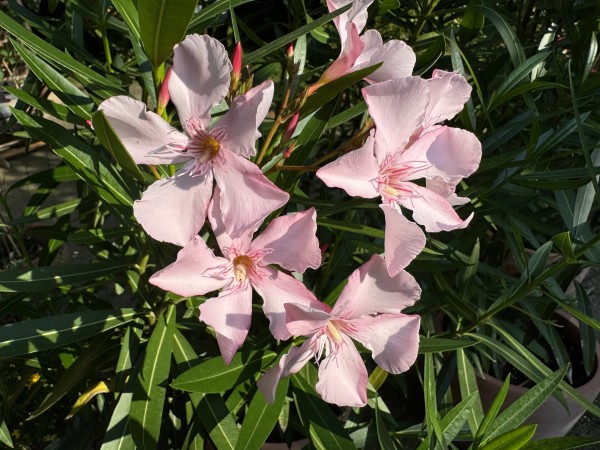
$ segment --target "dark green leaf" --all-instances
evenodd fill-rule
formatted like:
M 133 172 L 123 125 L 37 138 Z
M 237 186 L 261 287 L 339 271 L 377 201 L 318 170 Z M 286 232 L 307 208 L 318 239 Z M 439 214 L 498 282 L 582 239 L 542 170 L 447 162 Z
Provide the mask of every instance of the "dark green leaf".
M 183 39 L 197 4 L 197 0 L 181 0 L 174 2 L 166 0 L 145 0 L 138 3 L 140 35 L 146 53 L 150 61 L 155 68 L 161 65 L 173 52 L 173 46 Z
M 564 437 L 551 438 L 538 440 L 529 443 L 522 448 L 522 450 L 567 450 L 590 446 L 594 446 L 594 444 L 600 444 L 600 438 L 577 436 L 566 436 Z
M 287 377 L 279 382 L 274 401 L 271 405 L 266 402 L 262 392 L 256 392 L 246 412 L 244 422 L 242 425 L 235 450 L 250 450 L 260 448 L 265 443 L 277 421 L 285 399 L 287 394 L 290 379 Z
M 100 310 L 66 314 L 25 321 L 0 327 L 0 358 L 6 358 L 14 356 L 24 355 L 40 351 L 63 346 L 70 343 L 83 340 L 107 330 L 114 328 L 129 322 L 138 317 L 146 316 L 147 312 L 130 309 L 122 309 L 118 310 Z
M 584 369 L 589 376 L 594 368 L 595 353 L 597 344 L 594 330 L 587 324 L 583 321 L 579 322 L 581 344 L 583 356 Z M 578 306 L 582 313 L 592 317 L 593 313 L 588 296 L 584 288 L 577 282 L 575 282 L 577 302 L 578 302 Z
M 242 382 L 247 380 L 264 367 L 274 360 L 276 354 L 272 352 L 266 352 L 255 351 L 247 354 L 237 353 L 229 365 L 226 364 L 221 356 L 216 357 L 194 366 L 177 377 L 170 385 L 174 388 L 191 392 L 216 393 L 223 392 Z
M 465 352 L 461 349 L 457 349 L 457 372 L 459 383 L 461 398 L 465 399 L 478 392 L 478 388 L 474 370 L 467 358 Z M 474 436 L 481 423 L 483 416 L 483 406 L 478 395 L 467 418 L 468 423 L 472 434 Z
M 6 445 L 11 448 L 14 448 L 14 443 L 13 445 L 12 439 L 5 421 L 4 420 L 1 414 L 0 415 L 0 442 L 4 443 Z
M 431 337 L 420 337 L 419 348 L 419 354 L 430 353 L 438 353 L 456 350 L 456 349 L 469 347 L 478 343 L 475 341 L 471 341 L 455 339 L 451 339 Z
M 518 450 L 520 449 L 531 440 L 535 433 L 537 425 L 533 424 L 520 427 L 509 431 L 497 437 L 482 447 L 479 448 L 482 450 Z
M 60 266 L 42 267 L 38 267 L 31 269 L 13 269 L 4 271 L 0 273 L 0 292 L 35 292 L 46 291 L 61 286 L 94 280 L 102 276 L 113 275 L 120 270 L 130 267 L 133 261 L 124 261 L 122 262 L 102 262 L 87 264 L 73 264 Z
M 322 16 L 306 25 L 298 28 L 292 32 L 275 40 L 255 51 L 244 56 L 243 61 L 243 65 L 249 65 L 278 49 L 293 41 L 299 37 L 308 33 L 326 23 L 345 12 L 351 7 L 351 3 L 338 9 L 331 13 Z M 225 1 L 223 0 L 220 2 L 225 3 Z
M 354 450 L 355 446 L 331 409 L 318 395 L 309 379 L 309 372 L 316 370 L 311 366 L 307 364 L 301 371 L 292 376 L 292 380 L 294 388 L 294 396 L 297 409 L 301 419 L 302 423 L 307 430 L 312 444 L 319 450 L 332 450 L 341 449 Z
M 161 428 L 167 381 L 169 377 L 173 338 L 175 330 L 175 305 L 170 304 L 164 314 L 159 317 L 147 345 L 143 363 L 137 382 L 134 389 L 129 418 L 131 434 L 137 447 L 144 450 L 151 450 L 157 448 Z

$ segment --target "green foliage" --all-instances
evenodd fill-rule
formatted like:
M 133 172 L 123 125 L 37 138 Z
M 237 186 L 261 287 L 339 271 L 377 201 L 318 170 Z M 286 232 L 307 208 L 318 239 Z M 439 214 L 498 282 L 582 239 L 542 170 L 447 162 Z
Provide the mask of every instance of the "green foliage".
M 11 138 L 46 142 L 61 161 L 55 166 L 27 175 L 0 193 L 1 240 L 0 307 L 0 442 L 14 449 L 56 442 L 53 448 L 88 448 L 69 444 L 78 441 L 105 450 L 176 448 L 258 449 L 265 443 L 309 438 L 311 449 L 402 448 L 407 441 L 428 449 L 456 448 L 458 441 L 477 449 L 566 449 L 598 444 L 598 438 L 572 437 L 535 440 L 536 427 L 524 421 L 552 394 L 562 402 L 569 397 L 598 417 L 600 409 L 577 391 L 566 371 L 569 357 L 553 312 L 564 308 L 579 321 L 584 378 L 594 371 L 595 333 L 600 327 L 582 285 L 568 286 L 582 267 L 600 266 L 600 168 L 600 85 L 598 41 L 600 6 L 593 0 L 571 1 L 482 2 L 377 0 L 372 4 L 367 28 L 377 28 L 385 39 L 403 38 L 416 50 L 415 74 L 430 78 L 433 69 L 455 70 L 466 75 L 474 91 L 463 112 L 447 124 L 471 130 L 482 142 L 483 157 L 479 170 L 457 187 L 457 194 L 472 200 L 457 210 L 460 217 L 475 216 L 467 229 L 427 235 L 427 249 L 408 267 L 423 289 L 421 301 L 405 312 L 422 316 L 418 363 L 403 375 L 386 374 L 361 350 L 369 372 L 368 407 L 338 409 L 324 402 L 315 391 L 317 369 L 310 364 L 279 384 L 274 404 L 267 404 L 255 382 L 288 348 L 270 337 L 266 321 L 254 313 L 252 332 L 230 365 L 224 365 L 211 331 L 197 321 L 197 308 L 205 297 L 181 298 L 150 285 L 149 276 L 174 261 L 177 248 L 148 238 L 132 216 L 132 205 L 156 178 L 172 175 L 174 168 L 137 166 L 97 105 L 111 96 L 132 94 L 153 109 L 174 47 L 187 33 L 209 33 L 231 49 L 238 31 L 244 50 L 242 84 L 274 79 L 275 99 L 261 133 L 256 161 L 273 182 L 291 194 L 291 201 L 280 213 L 316 208 L 319 240 L 324 246 L 322 267 L 303 275 L 304 284 L 332 306 L 351 272 L 373 253 L 383 253 L 384 221 L 376 199 L 349 198 L 338 189 L 327 189 L 314 175 L 314 170 L 363 144 L 370 131 L 367 107 L 359 92 L 373 65 L 323 85 L 310 96 L 306 90 L 339 53 L 340 45 L 332 21 L 349 6 L 328 15 L 322 1 L 290 0 L 281 4 L 243 0 L 189 1 L 66 1 L 9 3 L 11 8 L 0 12 L 0 28 L 9 39 L 0 51 L 3 61 L 15 58 L 30 71 L 23 84 L 2 88 L 19 100 L 3 130 Z M 483 372 L 507 380 L 490 405 L 482 405 L 477 380 Z M 504 404 L 512 373 L 532 388 L 512 405 Z M 281 138 L 281 129 L 294 111 L 301 113 L 291 149 Z M 33 188 L 22 210 L 10 210 L 9 202 L 24 187 Z M 163 116 L 178 126 L 176 111 L 170 104 Z M 84 257 L 66 264 L 63 257 L 75 250 Z M 296 44 L 292 61 L 284 57 L 289 43 Z M 209 242 L 214 239 L 205 229 L 201 233 Z M 253 310 L 261 310 L 256 296 Z

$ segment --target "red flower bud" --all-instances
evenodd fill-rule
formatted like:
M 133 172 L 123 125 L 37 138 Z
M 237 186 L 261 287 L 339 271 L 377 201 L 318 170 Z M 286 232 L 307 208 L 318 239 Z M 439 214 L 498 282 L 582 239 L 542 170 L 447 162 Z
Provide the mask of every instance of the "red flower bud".
M 231 60 L 233 68 L 232 71 L 232 76 L 237 76 L 239 80 L 239 78 L 241 75 L 242 61 L 242 57 L 243 53 L 241 43 L 237 42 L 234 49 Z
M 286 57 L 289 58 L 293 58 L 294 54 L 294 44 L 292 43 L 290 43 L 287 48 L 286 51 Z
M 165 110 L 167 105 L 170 100 L 170 95 L 168 89 L 168 83 L 171 75 L 172 69 L 172 65 L 168 70 L 162 83 L 158 98 L 157 113 L 160 115 Z
M 286 127 L 282 135 L 281 142 L 286 142 L 291 139 L 296 128 L 299 118 L 299 113 L 295 113 L 288 122 Z

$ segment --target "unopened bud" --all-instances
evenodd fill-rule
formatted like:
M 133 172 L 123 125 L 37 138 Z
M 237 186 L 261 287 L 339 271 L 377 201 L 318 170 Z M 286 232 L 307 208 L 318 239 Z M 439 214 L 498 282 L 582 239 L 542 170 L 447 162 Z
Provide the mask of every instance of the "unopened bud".
M 299 113 L 295 113 L 290 119 L 288 122 L 286 127 L 282 135 L 281 140 L 282 143 L 289 141 L 292 137 L 296 128 L 299 118 Z
M 287 159 L 288 158 L 290 157 L 296 146 L 296 142 L 294 141 L 292 141 L 288 147 L 283 153 L 283 158 Z
M 232 66 L 231 78 L 230 91 L 232 98 L 237 88 L 241 77 L 242 61 L 242 57 L 243 53 L 242 46 L 240 42 L 236 42 L 233 53 L 231 58 Z
M 168 70 L 162 83 L 158 98 L 157 114 L 161 115 L 165 111 L 166 107 L 170 100 L 170 96 L 168 88 L 168 85 L 172 70 L 172 65 Z
M 294 47 L 293 43 L 290 43 L 287 48 L 286 51 L 286 57 L 289 59 L 293 58 L 294 54 Z
M 286 70 L 290 78 L 294 78 L 298 72 L 298 68 L 294 61 L 294 47 L 293 43 L 290 43 L 287 48 L 286 51 Z
M 89 128 L 93 130 L 94 129 L 93 124 L 91 120 L 87 120 L 85 121 Z

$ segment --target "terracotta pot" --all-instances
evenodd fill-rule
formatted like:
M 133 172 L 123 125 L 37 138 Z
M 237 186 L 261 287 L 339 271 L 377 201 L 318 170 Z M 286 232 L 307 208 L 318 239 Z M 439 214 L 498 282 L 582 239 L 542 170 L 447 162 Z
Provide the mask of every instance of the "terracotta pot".
M 552 395 L 524 422 L 528 424 L 538 424 L 534 439 L 538 439 L 565 436 L 586 410 L 566 393 L 563 396 L 568 406 L 568 410 Z M 599 368 L 600 352 L 600 344 L 596 341 L 595 358 L 591 379 L 583 385 L 576 388 L 577 391 L 590 401 L 594 401 L 600 390 L 600 372 Z M 490 375 L 485 375 L 485 378 L 477 377 L 477 381 L 484 410 L 487 410 L 499 391 L 504 382 Z M 573 342 L 580 343 L 579 326 L 577 319 L 565 312 L 557 311 L 557 322 L 564 326 L 564 331 Z M 503 410 L 523 395 L 529 389 L 514 385 L 510 385 L 503 407 Z

